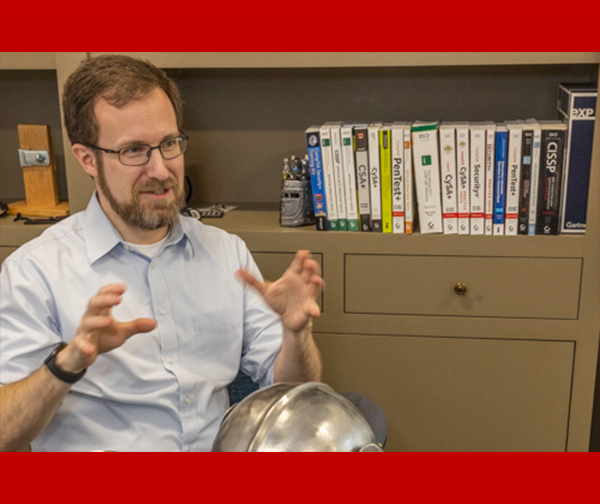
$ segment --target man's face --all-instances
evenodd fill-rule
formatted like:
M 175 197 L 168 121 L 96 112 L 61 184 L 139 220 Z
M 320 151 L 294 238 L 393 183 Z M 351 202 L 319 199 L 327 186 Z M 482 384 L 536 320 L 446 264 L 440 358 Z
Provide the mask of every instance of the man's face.
M 120 162 L 117 154 L 98 152 L 96 156 L 98 173 L 96 179 L 101 201 L 105 200 L 111 208 L 103 207 L 110 217 L 116 217 L 124 222 L 128 227 L 146 230 L 155 230 L 172 224 L 177 217 L 184 201 L 183 181 L 184 175 L 184 166 L 183 155 L 170 160 L 164 160 L 158 149 L 154 149 L 147 164 L 140 166 L 126 166 Z M 165 140 L 179 135 L 175 113 L 171 103 L 164 91 L 157 88 L 149 95 L 139 100 L 133 101 L 121 108 L 117 108 L 102 100 L 97 103 L 94 108 L 99 128 L 99 137 L 96 145 L 103 148 L 114 150 L 133 145 L 145 144 L 153 147 Z

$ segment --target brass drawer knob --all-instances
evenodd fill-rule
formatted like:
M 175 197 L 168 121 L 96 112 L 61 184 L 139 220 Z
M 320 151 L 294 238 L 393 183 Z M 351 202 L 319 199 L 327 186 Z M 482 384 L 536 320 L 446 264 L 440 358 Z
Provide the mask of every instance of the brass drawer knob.
M 462 295 L 466 294 L 467 290 L 467 288 L 466 284 L 460 282 L 455 285 L 454 290 L 457 295 Z

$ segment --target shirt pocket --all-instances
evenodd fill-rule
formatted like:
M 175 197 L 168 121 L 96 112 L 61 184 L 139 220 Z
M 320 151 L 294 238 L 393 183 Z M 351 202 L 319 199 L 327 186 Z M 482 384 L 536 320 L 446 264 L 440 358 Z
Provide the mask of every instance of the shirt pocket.
M 193 314 L 193 319 L 196 360 L 198 367 L 197 371 L 208 379 L 226 384 L 231 383 L 237 374 L 240 366 L 243 339 L 241 330 L 236 325 L 230 311 L 220 310 Z

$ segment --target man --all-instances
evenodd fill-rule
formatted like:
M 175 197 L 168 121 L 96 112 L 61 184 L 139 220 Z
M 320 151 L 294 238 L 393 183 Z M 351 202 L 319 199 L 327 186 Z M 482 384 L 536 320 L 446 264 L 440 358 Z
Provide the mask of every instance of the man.
M 95 450 L 140 451 L 209 450 L 228 404 L 227 387 L 241 369 L 262 385 L 280 381 L 320 381 L 321 358 L 312 337 L 311 318 L 320 315 L 314 299 L 323 287 L 317 264 L 306 250 L 298 252 L 288 271 L 275 283 L 264 283 L 248 250 L 239 238 L 178 214 L 183 204 L 184 157 L 188 137 L 182 132 L 181 98 L 175 85 L 164 72 L 143 61 L 121 56 L 104 56 L 85 61 L 69 78 L 64 88 L 63 109 L 73 153 L 97 187 L 86 211 L 66 219 L 16 251 L 4 263 L 1 276 L 0 313 L 0 449 L 13 450 L 31 442 L 34 450 L 90 451 Z

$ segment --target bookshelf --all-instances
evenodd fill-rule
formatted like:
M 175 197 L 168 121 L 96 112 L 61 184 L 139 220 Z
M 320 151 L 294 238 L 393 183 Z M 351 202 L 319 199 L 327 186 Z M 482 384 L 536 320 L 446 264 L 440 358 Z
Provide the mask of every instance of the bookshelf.
M 312 250 L 321 262 L 327 288 L 322 297 L 322 315 L 315 323 L 316 336 L 324 358 L 324 380 L 340 391 L 352 390 L 365 393 L 379 402 L 387 415 L 390 428 L 388 450 L 443 451 L 585 451 L 589 445 L 600 319 L 600 179 L 600 151 L 596 134 L 588 206 L 588 229 L 585 235 L 495 237 L 316 232 L 313 228 L 280 228 L 277 208 L 282 158 L 305 153 L 304 134 L 305 127 L 331 120 L 503 120 L 521 118 L 555 119 L 558 82 L 597 82 L 600 53 L 225 53 L 135 53 L 165 68 L 180 85 L 185 100 L 184 127 L 191 139 L 185 163 L 195 191 L 191 203 L 218 202 L 241 204 L 239 209 L 205 222 L 242 236 L 268 279 L 279 276 L 290 254 L 303 247 Z M 86 53 L 57 53 L 40 57 L 0 53 L 0 70 L 36 74 L 41 70 L 55 72 L 58 88 Z M 84 209 L 94 187 L 69 153 L 68 139 L 63 131 L 62 140 L 69 202 L 73 211 Z M 2 257 L 43 229 L 0 220 L 0 250 Z M 456 282 L 467 283 L 468 295 L 459 298 L 452 290 Z M 3 177 L 18 177 L 18 172 L 3 163 Z M 13 147 L 6 141 L 1 150 Z

